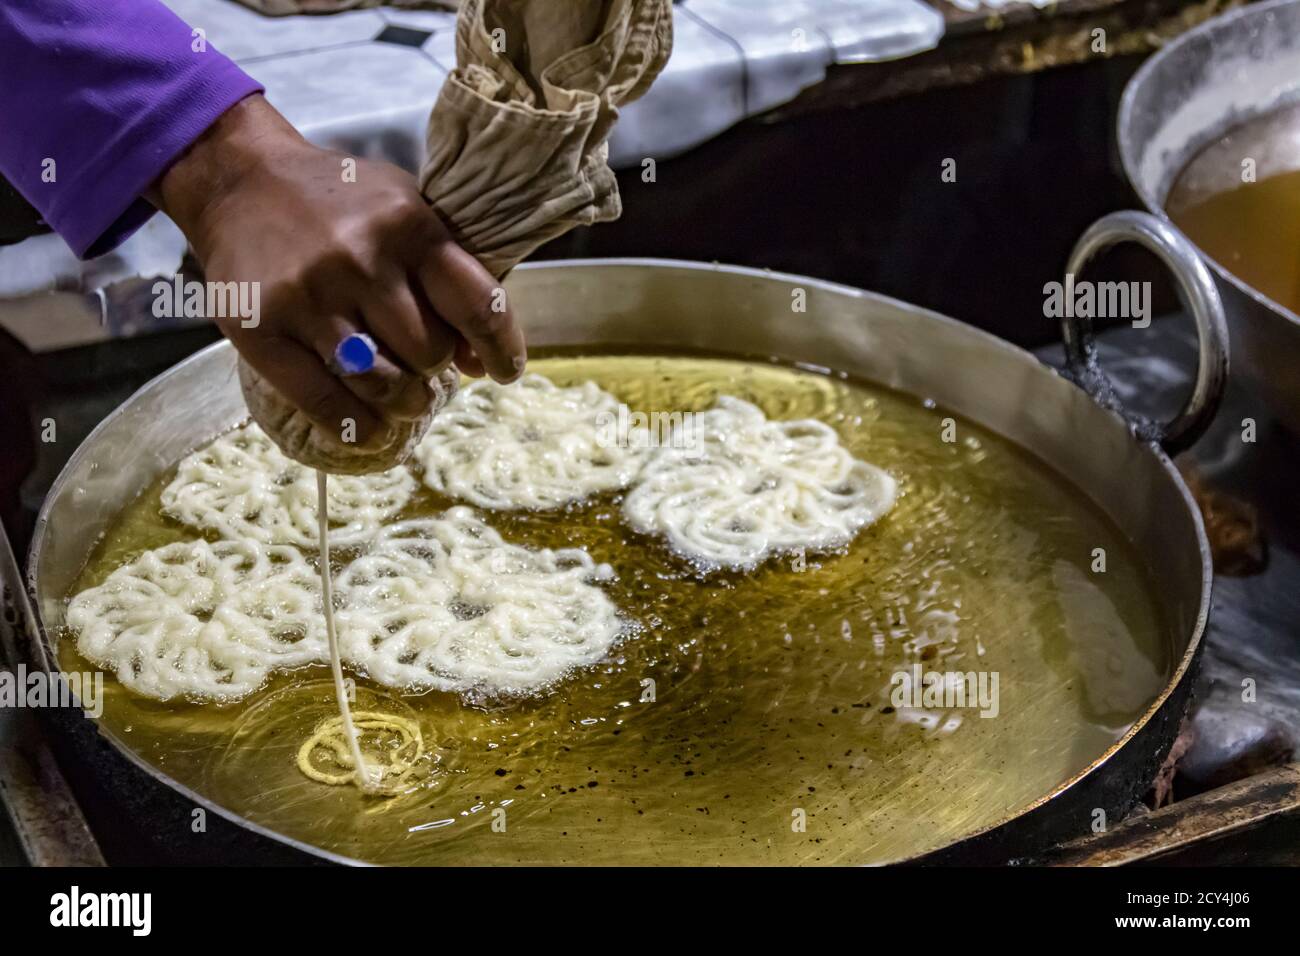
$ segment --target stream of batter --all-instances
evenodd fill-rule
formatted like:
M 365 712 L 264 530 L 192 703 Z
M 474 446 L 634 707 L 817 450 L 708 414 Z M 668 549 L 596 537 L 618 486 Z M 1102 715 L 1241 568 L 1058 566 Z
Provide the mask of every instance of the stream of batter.
M 354 782 L 366 794 L 392 794 L 400 791 L 407 773 L 424 755 L 423 739 L 418 724 L 405 717 L 373 711 L 352 714 L 349 687 L 345 680 L 335 614 L 329 536 L 328 474 L 323 471 L 316 470 L 319 549 L 319 569 L 322 592 L 322 611 L 327 633 L 330 665 L 338 716 L 324 719 L 298 751 L 297 764 L 302 773 L 311 780 L 332 785 Z M 384 765 L 368 761 L 361 747 L 357 726 L 375 735 L 395 734 L 400 738 L 391 763 Z M 332 772 L 320 769 L 312 760 L 317 748 L 324 749 L 335 764 L 352 771 Z

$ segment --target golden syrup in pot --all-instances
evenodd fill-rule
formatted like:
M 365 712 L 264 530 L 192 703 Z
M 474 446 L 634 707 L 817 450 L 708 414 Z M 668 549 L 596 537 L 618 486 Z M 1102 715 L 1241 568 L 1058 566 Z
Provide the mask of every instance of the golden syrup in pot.
M 1300 106 L 1248 121 L 1202 149 L 1177 177 L 1165 204 L 1169 217 L 1200 249 L 1235 276 L 1289 310 L 1300 313 Z
M 337 713 L 326 667 L 279 676 L 246 700 L 225 706 L 157 702 L 133 696 L 108 676 L 102 722 L 146 760 L 180 782 L 251 821 L 330 852 L 378 863 L 812 864 L 884 862 L 934 848 L 1021 811 L 1097 759 L 1149 705 L 1172 672 L 1171 646 L 1144 570 L 1122 535 L 1073 488 L 1011 445 L 962 420 L 910 397 L 835 377 L 773 365 L 698 357 L 556 356 L 529 364 L 563 386 L 591 378 L 638 412 L 707 409 L 720 393 L 755 401 L 773 419 L 818 418 L 833 426 L 852 453 L 889 470 L 901 483 L 897 506 L 842 553 L 773 559 L 753 573 L 699 577 L 659 543 L 626 530 L 614 494 L 564 512 L 485 515 L 507 540 L 537 546 L 583 546 L 619 574 L 607 592 L 637 627 L 605 663 L 572 675 L 544 696 L 513 702 L 467 702 L 448 694 L 407 695 L 358 680 L 356 707 L 415 718 L 432 753 L 426 785 L 401 797 L 379 798 L 306 780 L 295 767 L 296 750 L 320 720 Z M 160 482 L 129 507 L 93 556 L 76 590 L 92 585 L 143 549 L 197 536 L 159 514 Z M 894 674 L 967 673 L 997 689 L 996 716 L 981 717 L 979 709 L 897 699 Z M 451 504 L 424 489 L 403 516 L 435 513 Z M 65 634 L 59 653 L 65 670 L 87 668 Z M 1096 548 L 1105 550 L 1105 572 L 1094 571 Z

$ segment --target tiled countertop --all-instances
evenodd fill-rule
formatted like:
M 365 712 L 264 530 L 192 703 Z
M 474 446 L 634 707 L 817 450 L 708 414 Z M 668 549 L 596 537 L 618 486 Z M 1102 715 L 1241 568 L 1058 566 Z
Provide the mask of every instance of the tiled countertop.
M 943 17 L 920 0 L 685 0 L 674 6 L 675 47 L 667 68 L 647 95 L 624 110 L 611 142 L 611 163 L 631 167 L 648 157 L 663 158 L 691 149 L 746 118 L 791 100 L 803 89 L 820 81 L 831 64 L 894 59 L 934 47 L 943 35 Z M 265 17 L 230 0 L 163 0 L 181 17 L 266 86 L 268 99 L 313 142 L 366 157 L 387 159 L 414 171 L 423 156 L 426 120 L 447 73 L 455 66 L 454 13 L 381 8 L 320 16 Z M 56 235 L 43 235 L 0 250 L 0 299 L 53 288 L 92 290 L 137 275 L 172 274 L 180 264 L 185 238 L 161 215 L 111 255 L 80 264 Z
M 783 103 L 822 78 L 828 65 L 893 59 L 935 47 L 943 33 L 943 18 L 918 0 L 685 0 L 674 6 L 674 52 L 666 70 L 646 97 L 624 110 L 610 147 L 614 165 L 631 165 L 648 156 L 662 158 L 695 146 L 749 116 Z M 322 16 L 266 18 L 229 0 L 164 0 L 182 19 L 205 31 L 208 40 L 267 86 L 269 99 L 309 136 L 332 145 L 355 142 L 385 129 L 401 144 L 422 139 L 424 122 L 448 71 L 455 66 L 454 13 L 383 8 Z M 413 158 L 404 151 L 389 158 L 407 163 Z

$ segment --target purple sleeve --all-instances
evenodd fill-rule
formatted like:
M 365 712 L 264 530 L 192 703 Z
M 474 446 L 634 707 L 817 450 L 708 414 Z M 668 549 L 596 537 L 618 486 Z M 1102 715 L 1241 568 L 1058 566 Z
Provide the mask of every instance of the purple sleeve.
M 199 51 L 189 26 L 157 0 L 4 0 L 0 5 L 0 172 L 83 259 L 110 250 L 141 226 L 155 211 L 142 195 L 179 155 L 231 106 L 262 87 L 211 46 Z

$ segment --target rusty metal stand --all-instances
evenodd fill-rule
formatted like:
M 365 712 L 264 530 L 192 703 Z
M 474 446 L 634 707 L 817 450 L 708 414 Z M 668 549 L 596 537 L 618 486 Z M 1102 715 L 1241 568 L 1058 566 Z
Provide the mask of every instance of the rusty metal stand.
M 10 864 L 24 862 L 36 866 L 104 866 L 105 861 L 76 800 L 45 742 L 43 731 L 32 712 L 14 707 L 0 707 L 0 810 L 5 811 L 25 860 L 2 861 Z M 20 649 L 35 628 L 19 568 L 5 531 L 0 526 L 0 669 L 12 674 L 21 658 Z

